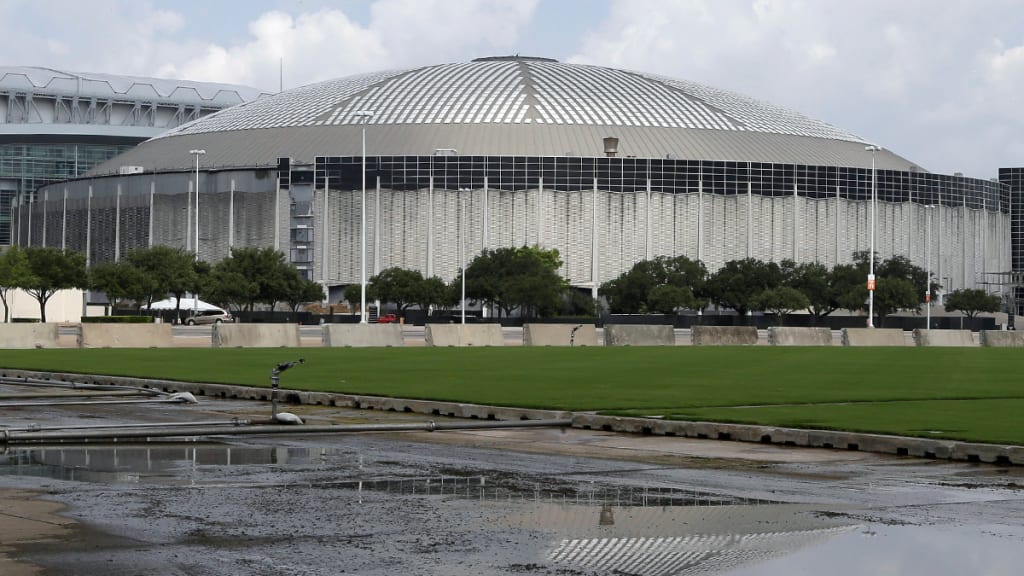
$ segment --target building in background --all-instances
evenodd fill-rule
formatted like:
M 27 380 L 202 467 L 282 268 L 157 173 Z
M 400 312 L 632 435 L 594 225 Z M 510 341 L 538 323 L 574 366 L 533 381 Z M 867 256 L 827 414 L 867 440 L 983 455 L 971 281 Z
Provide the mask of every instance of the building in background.
M 253 88 L 232 85 L 60 71 L 46 68 L 0 66 L 0 245 L 11 244 L 11 205 L 16 197 L 23 204 L 30 204 L 39 198 L 33 194 L 44 184 L 72 179 L 144 141 L 167 130 L 228 107 L 257 98 L 262 94 Z M 126 170 L 145 170 L 141 165 Z
M 463 262 L 483 249 L 534 244 L 560 250 L 563 274 L 572 285 L 594 291 L 639 261 L 662 255 L 683 255 L 703 261 L 711 272 L 733 259 L 816 261 L 830 266 L 851 261 L 853 252 L 869 250 L 874 222 L 875 249 L 883 259 L 899 254 L 924 267 L 948 290 L 988 285 L 991 274 L 1011 271 L 1011 185 L 997 181 L 931 173 L 906 158 L 846 131 L 777 106 L 696 83 L 638 72 L 515 56 L 363 74 L 310 85 L 246 103 L 175 128 L 93 168 L 82 178 L 43 187 L 32 202 L 19 201 L 13 210 L 18 244 L 60 246 L 87 251 L 90 262 L 113 261 L 134 247 L 164 244 L 197 251 L 202 260 L 217 261 L 238 245 L 281 249 L 307 277 L 334 289 L 358 282 L 382 269 L 396 265 L 451 280 Z M 878 202 L 872 219 L 872 189 Z

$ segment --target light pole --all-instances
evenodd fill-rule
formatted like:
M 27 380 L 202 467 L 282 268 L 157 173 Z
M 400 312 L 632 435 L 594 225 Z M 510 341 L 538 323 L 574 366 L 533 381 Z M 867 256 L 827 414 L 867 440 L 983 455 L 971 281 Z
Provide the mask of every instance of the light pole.
M 199 263 L 199 163 L 200 157 L 206 154 L 205 149 L 192 149 L 189 153 L 195 156 L 195 241 L 194 245 L 195 255 L 195 262 Z M 198 294 L 193 293 L 193 315 L 196 315 L 198 311 Z
M 868 273 L 867 286 L 869 293 L 869 315 L 867 323 L 867 328 L 874 328 L 873 318 L 875 282 L 874 268 L 875 240 L 876 189 L 876 167 L 875 162 L 876 156 L 876 152 L 881 150 L 880 146 L 873 145 L 865 146 L 865 150 L 871 152 L 871 198 L 870 223 L 869 275 Z
M 361 139 L 362 143 L 361 184 L 361 204 L 360 251 L 361 268 L 360 285 L 361 289 L 360 298 L 360 324 L 367 324 L 366 301 L 366 127 L 366 122 L 374 115 L 373 111 L 355 111 L 354 116 L 362 119 L 362 128 Z
M 460 224 L 459 228 L 460 236 L 461 298 L 461 324 L 464 325 L 466 320 L 466 266 L 465 233 L 464 229 L 465 223 L 465 201 L 464 194 L 468 193 L 470 189 L 460 189 Z
M 930 331 L 931 319 L 931 287 L 930 264 L 930 232 L 931 210 L 935 208 L 935 205 L 926 205 L 926 237 L 925 241 L 926 259 L 926 286 L 925 295 L 926 317 L 926 331 Z

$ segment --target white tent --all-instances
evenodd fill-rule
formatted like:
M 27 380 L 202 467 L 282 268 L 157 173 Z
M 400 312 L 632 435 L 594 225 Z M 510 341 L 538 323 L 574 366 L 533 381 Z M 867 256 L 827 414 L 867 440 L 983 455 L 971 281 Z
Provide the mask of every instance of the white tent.
M 217 310 L 221 310 L 220 307 L 198 300 L 188 297 L 182 297 L 180 301 L 180 311 L 187 312 L 194 310 L 202 311 Z M 172 297 L 167 299 L 153 302 L 151 309 L 159 311 L 168 310 L 175 310 L 177 303 L 177 299 Z M 146 311 L 151 308 L 143 304 L 139 309 Z

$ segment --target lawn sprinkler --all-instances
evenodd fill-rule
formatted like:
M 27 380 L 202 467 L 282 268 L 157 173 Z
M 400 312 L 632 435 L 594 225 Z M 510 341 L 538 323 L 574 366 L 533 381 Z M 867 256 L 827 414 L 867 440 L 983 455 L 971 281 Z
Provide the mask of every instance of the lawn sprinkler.
M 574 347 L 574 340 L 576 333 L 579 329 L 583 327 L 583 325 L 582 324 L 578 324 L 572 328 L 570 335 L 570 339 L 569 343 L 570 347 Z
M 272 421 L 277 423 L 288 424 L 303 424 L 302 419 L 292 413 L 286 412 L 278 412 L 278 399 L 280 374 L 292 367 L 304 363 L 304 359 L 301 358 L 295 361 L 279 363 L 271 372 L 272 392 L 271 398 L 272 406 Z

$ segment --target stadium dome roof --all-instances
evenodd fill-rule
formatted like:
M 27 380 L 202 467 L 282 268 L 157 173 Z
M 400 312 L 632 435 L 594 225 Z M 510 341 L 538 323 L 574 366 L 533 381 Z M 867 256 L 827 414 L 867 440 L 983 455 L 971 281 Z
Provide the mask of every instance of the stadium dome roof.
M 562 63 L 550 59 L 510 56 L 363 74 L 308 85 L 232 107 L 166 132 L 94 170 L 93 174 L 115 172 L 120 165 L 140 165 L 148 170 L 187 169 L 190 165 L 189 149 L 205 148 L 204 165 L 218 167 L 270 166 L 281 156 L 311 163 L 315 156 L 360 155 L 363 122 L 367 132 L 368 155 L 431 155 L 437 150 L 456 150 L 460 156 L 603 156 L 603 137 L 619 138 L 618 156 L 855 166 L 871 165 L 864 139 L 828 124 L 758 100 L 684 80 L 605 67 Z M 876 156 L 879 168 L 916 169 L 910 161 L 884 150 Z

